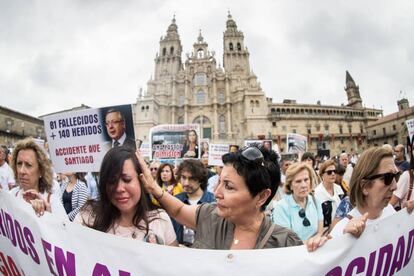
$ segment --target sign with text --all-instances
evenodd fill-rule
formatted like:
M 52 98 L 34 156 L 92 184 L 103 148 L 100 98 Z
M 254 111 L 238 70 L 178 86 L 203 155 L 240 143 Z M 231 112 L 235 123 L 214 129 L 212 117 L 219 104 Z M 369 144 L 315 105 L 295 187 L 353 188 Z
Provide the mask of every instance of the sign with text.
M 229 145 L 227 144 L 210 144 L 209 146 L 209 150 L 208 165 L 215 166 L 223 166 L 222 158 L 222 154 L 223 155 L 229 152 Z
M 56 172 L 92 172 L 99 171 L 100 165 L 104 156 L 108 150 L 115 146 L 123 146 L 135 149 L 135 141 L 131 105 L 122 105 L 103 108 L 89 109 L 67 112 L 48 116 L 44 118 L 45 130 L 48 142 L 50 156 Z
M 63 275 L 120 276 L 143 275 L 182 275 L 184 271 L 199 275 L 327 275 L 331 276 L 354 275 L 413 275 L 414 267 L 413 253 L 414 247 L 414 214 L 408 214 L 405 209 L 366 228 L 359 240 L 347 234 L 330 240 L 325 245 L 314 252 L 309 253 L 304 246 L 257 250 L 206 250 L 164 246 L 96 231 L 72 222 L 66 222 L 47 212 L 41 217 L 36 216 L 31 206 L 21 199 L 17 198 L 5 191 L 0 191 L 0 270 L 3 275 Z M 175 261 L 171 270 L 171 260 Z
M 150 137 L 151 159 L 170 159 L 200 158 L 200 141 L 199 137 L 200 129 L 199 124 L 166 124 L 164 125 L 159 125 L 151 128 L 150 133 Z
M 412 141 L 411 139 L 414 139 L 413 136 L 414 138 L 414 119 L 408 119 L 410 120 L 406 120 L 406 124 L 408 132 L 408 135 L 410 139 L 410 141 Z

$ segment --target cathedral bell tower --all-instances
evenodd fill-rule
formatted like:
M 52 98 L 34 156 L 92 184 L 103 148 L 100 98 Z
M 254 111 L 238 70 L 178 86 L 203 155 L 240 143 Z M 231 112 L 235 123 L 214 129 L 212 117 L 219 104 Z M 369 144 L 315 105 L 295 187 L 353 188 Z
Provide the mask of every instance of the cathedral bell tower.
M 246 74 L 250 74 L 249 53 L 247 49 L 244 45 L 244 36 L 242 32 L 237 30 L 236 22 L 233 19 L 229 11 L 228 18 L 226 25 L 226 29 L 224 33 L 223 40 L 223 66 L 226 72 L 230 72 L 234 71 L 239 72 L 243 72 Z
M 349 106 L 355 108 L 362 108 L 362 100 L 360 96 L 359 87 L 355 83 L 348 71 L 346 71 L 346 87 L 344 88 L 347 94 L 348 102 L 347 106 Z
M 176 24 L 175 15 L 171 23 L 168 28 L 166 36 L 160 38 L 160 47 L 155 59 L 155 67 L 154 80 L 158 80 L 161 76 L 172 75 L 177 74 L 180 69 L 182 69 L 181 55 L 182 51 L 182 47 L 180 39 L 178 32 L 178 28 Z

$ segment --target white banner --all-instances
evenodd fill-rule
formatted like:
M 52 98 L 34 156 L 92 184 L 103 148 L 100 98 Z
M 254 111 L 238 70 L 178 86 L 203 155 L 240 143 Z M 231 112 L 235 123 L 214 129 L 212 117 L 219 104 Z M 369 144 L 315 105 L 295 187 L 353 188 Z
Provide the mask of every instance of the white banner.
M 115 141 L 121 146 L 127 146 L 135 149 L 136 145 L 133 126 L 132 112 L 131 105 L 123 105 L 110 107 L 93 109 L 88 109 L 62 113 L 45 117 L 44 120 L 45 130 L 48 142 L 50 156 L 56 172 L 93 172 L 98 171 L 103 158 L 107 151 L 113 147 Z
M 275 249 L 255 250 L 205 250 L 181 248 L 151 244 L 136 240 L 124 238 L 96 231 L 71 222 L 61 221 L 52 214 L 48 213 L 41 217 L 35 215 L 30 205 L 4 191 L 0 191 L 0 271 L 5 275 L 112 275 L 124 276 L 137 275 L 245 275 L 350 275 L 413 275 L 414 269 L 413 251 L 414 247 L 414 214 L 410 215 L 404 210 L 367 228 L 359 240 L 348 235 L 330 240 L 323 247 L 312 253 L 307 252 L 304 246 Z

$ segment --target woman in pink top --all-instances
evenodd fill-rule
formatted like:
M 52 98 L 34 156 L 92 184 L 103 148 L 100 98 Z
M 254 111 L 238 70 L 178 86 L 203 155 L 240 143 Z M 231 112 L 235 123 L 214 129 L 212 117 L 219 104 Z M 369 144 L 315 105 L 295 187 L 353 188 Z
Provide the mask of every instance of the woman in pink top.
M 121 147 L 117 147 L 110 150 L 105 156 L 102 163 L 100 173 L 100 183 L 99 187 L 100 197 L 100 201 L 89 201 L 80 213 L 76 216 L 75 221 L 83 224 L 91 228 L 116 235 L 140 240 L 149 242 L 154 240 L 159 244 L 177 246 L 176 236 L 170 219 L 166 212 L 155 208 L 151 203 L 148 195 L 144 191 L 138 176 L 142 171 L 137 159 L 133 151 L 127 148 Z

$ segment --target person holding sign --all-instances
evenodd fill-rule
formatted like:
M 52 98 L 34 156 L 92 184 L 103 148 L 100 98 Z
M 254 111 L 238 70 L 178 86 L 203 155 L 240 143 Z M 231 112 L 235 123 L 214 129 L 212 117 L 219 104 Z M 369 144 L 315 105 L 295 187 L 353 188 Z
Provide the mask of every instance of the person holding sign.
M 126 135 L 126 127 L 125 118 L 120 110 L 110 108 L 106 113 L 105 118 L 105 125 L 109 136 L 112 140 L 111 147 L 112 148 L 120 146 L 124 146 L 130 148 L 134 150 L 136 149 L 136 144 L 134 140 Z
M 174 196 L 183 192 L 184 191 L 183 187 L 180 182 L 179 184 L 175 178 L 174 170 L 174 166 L 173 165 L 168 163 L 165 163 L 160 165 L 157 172 L 156 181 L 161 188 L 166 191 L 170 194 Z M 153 197 L 152 198 L 152 203 L 156 205 L 156 206 L 160 206 L 160 205 L 157 200 Z
M 374 224 L 378 221 L 391 215 L 396 212 L 389 202 L 393 194 L 397 187 L 397 182 L 401 174 L 394 163 L 392 151 L 382 147 L 375 147 L 365 151 L 361 156 L 354 168 L 350 184 L 350 202 L 354 207 L 348 214 L 348 215 L 336 224 L 331 233 L 333 237 L 348 233 L 352 234 L 353 236 L 358 237 L 363 233 L 365 226 Z M 410 204 L 407 209 L 411 212 L 414 204 Z
M 27 138 L 18 142 L 13 151 L 12 167 L 16 180 L 17 186 L 10 191 L 11 194 L 19 198 L 22 198 L 32 206 L 38 216 L 43 215 L 45 211 L 56 214 L 60 218 L 67 220 L 67 216 L 60 199 L 60 195 L 53 193 L 53 173 L 51 164 L 44 150 L 31 138 Z
M 212 249 L 249 249 L 274 248 L 301 245 L 302 241 L 297 235 L 288 229 L 273 224 L 270 218 L 263 213 L 275 193 L 280 179 L 277 165 L 264 159 L 262 152 L 257 147 L 249 147 L 234 153 L 225 154 L 222 158 L 224 165 L 215 194 L 217 204 L 204 203 L 200 205 L 187 205 L 165 191 L 154 182 L 148 169 L 144 170 L 140 177 L 147 191 L 153 195 L 176 221 L 196 232 L 194 241 L 193 248 Z M 137 150 L 137 156 L 142 167 L 146 164 L 142 156 Z
M 76 217 L 74 221 L 96 230 L 109 233 L 120 236 L 150 242 L 155 241 L 160 244 L 177 246 L 176 236 L 169 216 L 163 210 L 155 209 L 150 203 L 150 199 L 143 189 L 141 181 L 138 179 L 138 175 L 142 172 L 142 168 L 148 169 L 145 164 L 139 164 L 137 159 L 133 151 L 125 147 L 118 147 L 110 150 L 105 156 L 102 162 L 100 172 L 100 183 L 99 187 L 100 197 L 99 201 L 89 201 Z
M 195 130 L 188 130 L 186 136 L 186 140 L 183 146 L 183 148 L 181 152 L 181 158 L 198 158 L 198 150 L 199 152 L 198 143 L 198 139 L 197 134 Z

